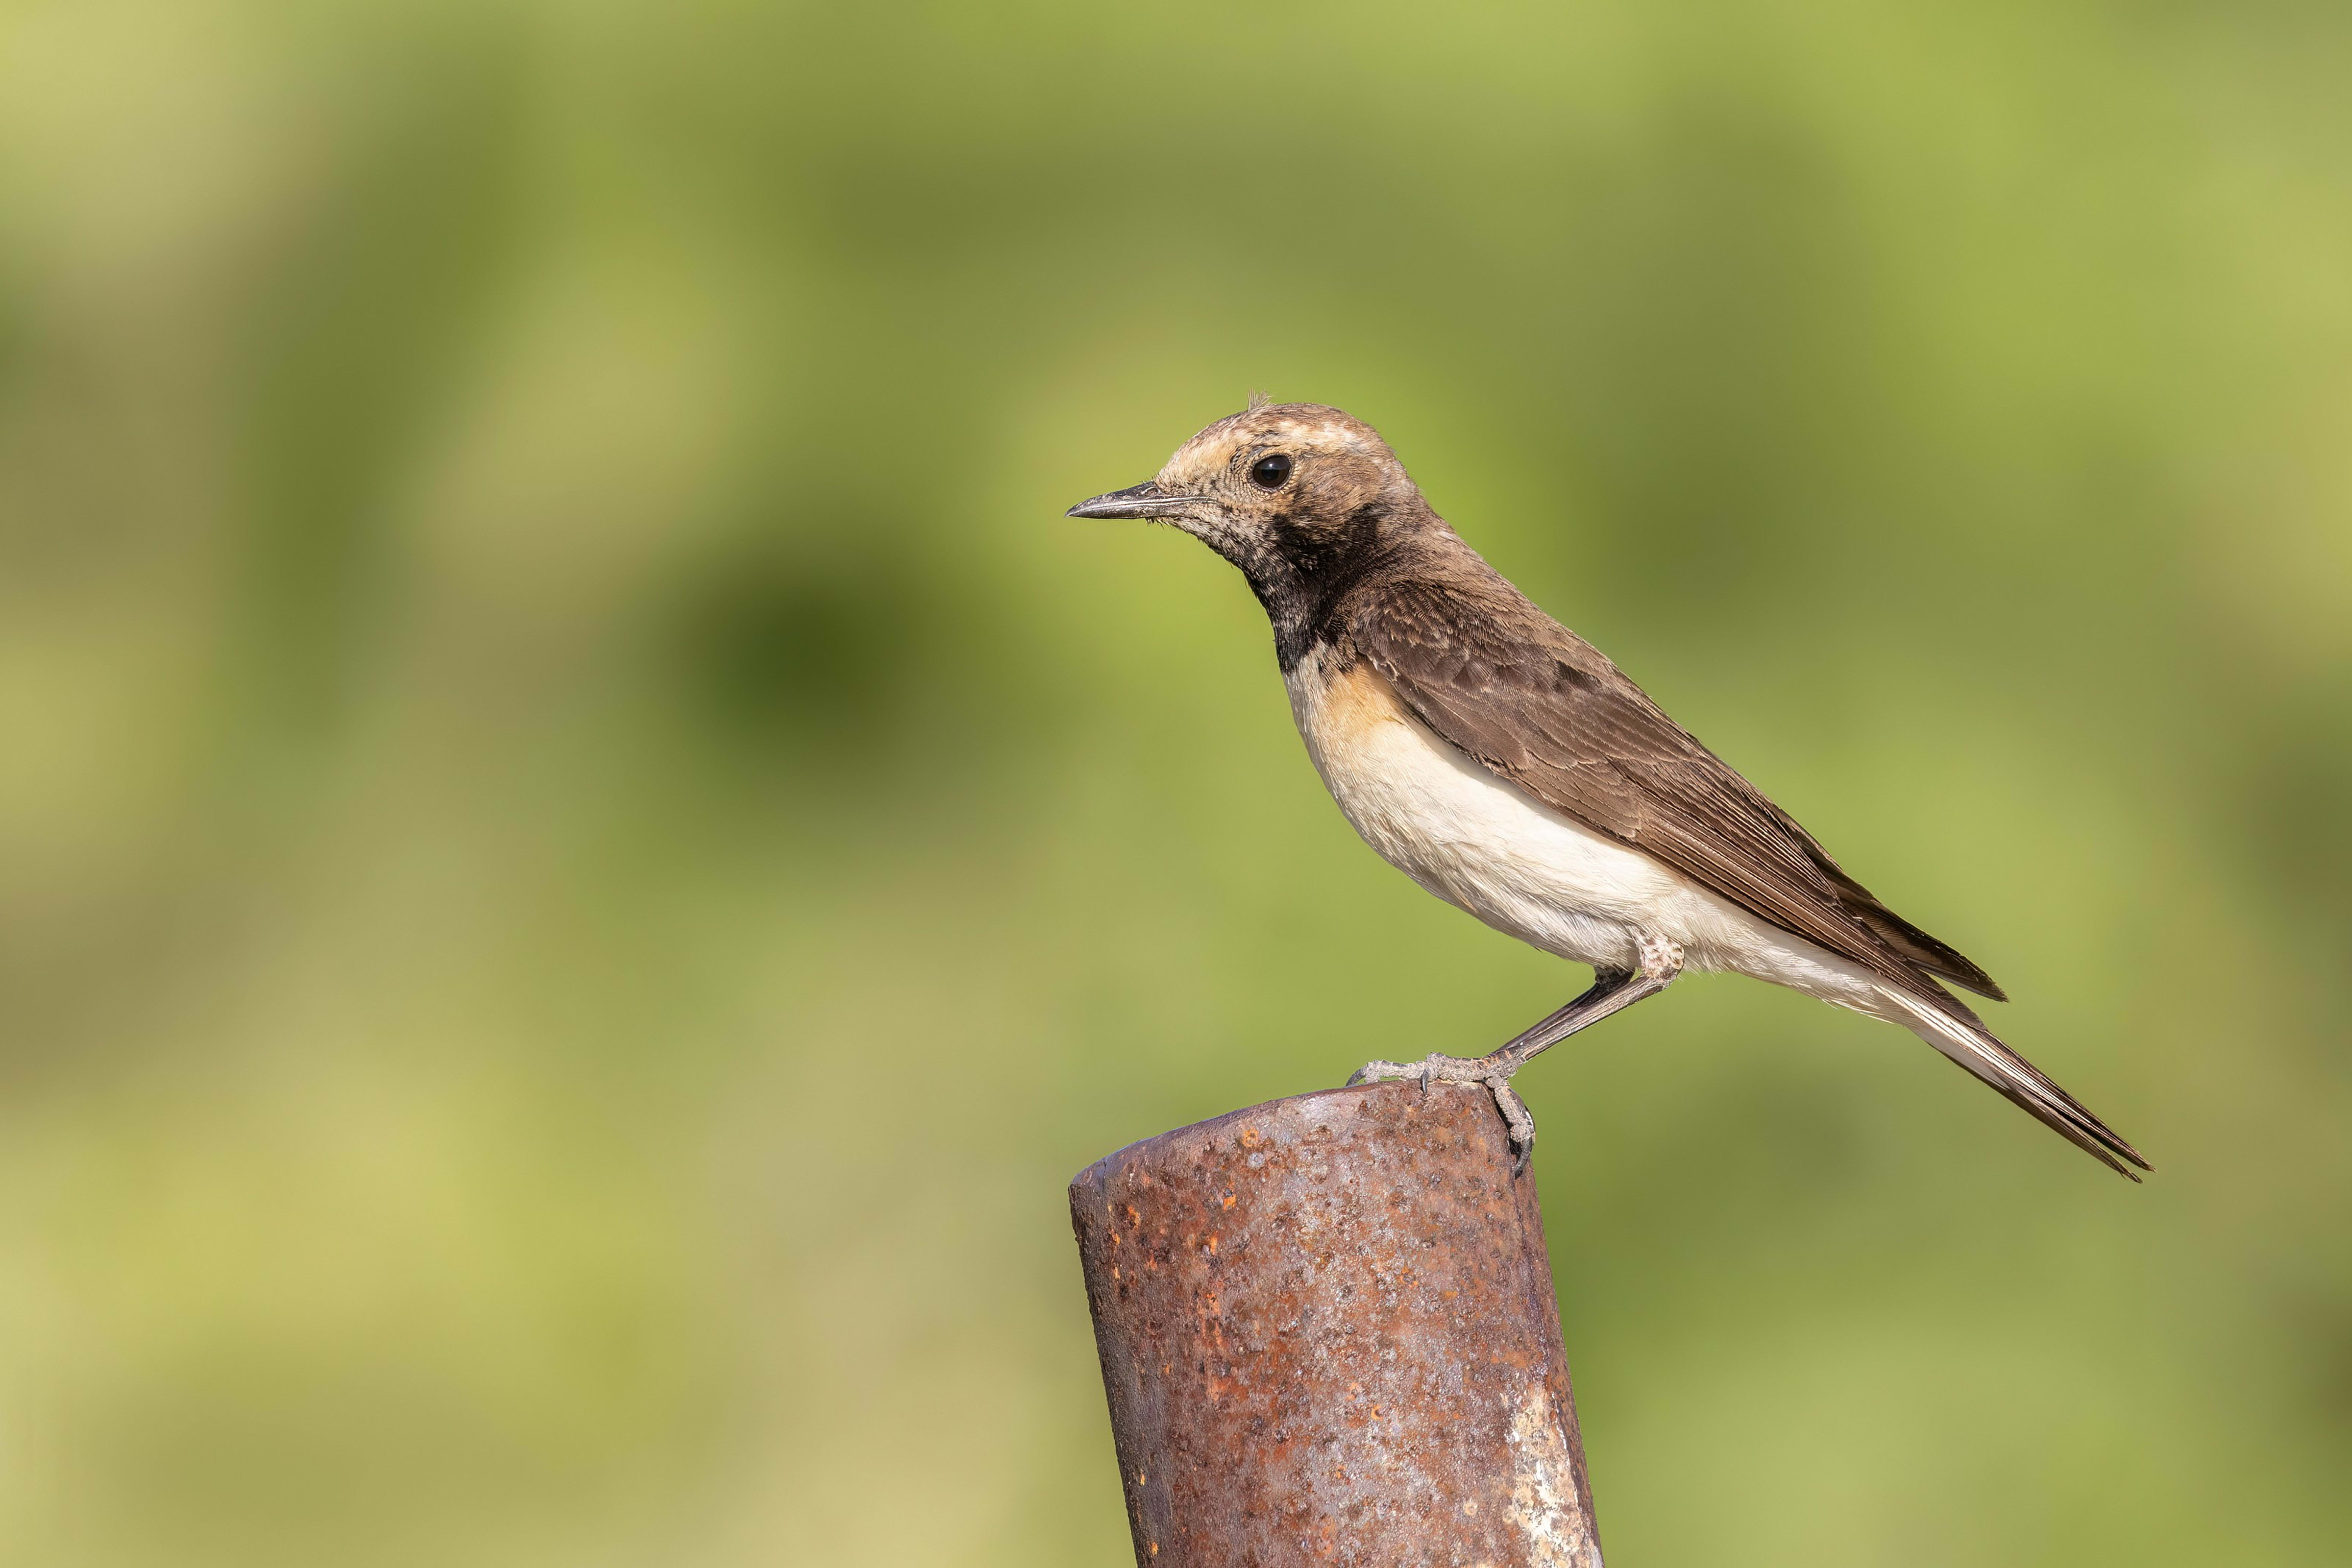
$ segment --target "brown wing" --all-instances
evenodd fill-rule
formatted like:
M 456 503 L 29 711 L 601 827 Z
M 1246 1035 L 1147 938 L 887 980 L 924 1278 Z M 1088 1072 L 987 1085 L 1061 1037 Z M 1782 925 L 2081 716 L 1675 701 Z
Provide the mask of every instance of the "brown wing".
M 1976 965 L 1895 915 L 1847 875 L 1793 820 L 1684 730 L 1601 653 L 1496 578 L 1488 582 L 1388 581 L 1348 619 L 1357 649 L 1433 731 L 1554 809 L 1658 859 L 1758 917 L 1923 993 L 1944 997 L 1922 970 L 1998 998 L 2000 989 Z

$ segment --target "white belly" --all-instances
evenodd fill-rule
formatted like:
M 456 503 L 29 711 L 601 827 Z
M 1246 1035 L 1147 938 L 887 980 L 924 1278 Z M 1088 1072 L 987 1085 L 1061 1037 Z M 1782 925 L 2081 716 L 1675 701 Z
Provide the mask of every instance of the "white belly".
M 1314 765 L 1347 818 L 1371 847 L 1431 893 L 1536 947 L 1580 963 L 1633 969 L 1643 935 L 1679 943 L 1692 967 L 1741 971 L 1846 1004 L 1877 1000 L 1877 988 L 1862 970 L 1723 900 L 1665 865 L 1565 817 L 1440 739 L 1404 710 L 1386 681 L 1362 664 L 1335 677 L 1318 650 L 1286 676 L 1295 717 Z

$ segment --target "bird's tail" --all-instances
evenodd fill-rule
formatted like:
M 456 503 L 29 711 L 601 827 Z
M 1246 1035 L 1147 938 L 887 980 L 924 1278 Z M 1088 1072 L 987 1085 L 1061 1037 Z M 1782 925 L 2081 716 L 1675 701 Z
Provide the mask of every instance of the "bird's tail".
M 2140 1153 L 2047 1076 L 1994 1036 L 1967 1006 L 1939 991 L 1935 1001 L 1887 984 L 1880 988 L 1900 1012 L 1900 1019 L 1930 1045 L 2077 1146 L 2131 1180 L 2140 1181 L 2138 1171 L 2153 1171 L 2154 1167 Z

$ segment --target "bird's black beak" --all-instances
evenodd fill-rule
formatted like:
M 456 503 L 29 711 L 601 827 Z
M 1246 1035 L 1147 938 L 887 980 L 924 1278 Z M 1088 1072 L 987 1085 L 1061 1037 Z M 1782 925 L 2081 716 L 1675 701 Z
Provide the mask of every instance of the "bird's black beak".
M 1066 516 L 1082 518 L 1144 518 L 1167 516 L 1180 511 L 1199 497 L 1162 492 L 1154 482 L 1149 482 L 1093 497 L 1069 508 Z

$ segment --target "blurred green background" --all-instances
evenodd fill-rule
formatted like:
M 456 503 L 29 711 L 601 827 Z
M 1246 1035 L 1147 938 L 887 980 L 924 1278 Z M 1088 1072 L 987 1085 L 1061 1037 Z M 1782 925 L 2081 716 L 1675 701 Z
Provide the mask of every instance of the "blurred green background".
M 1612 1563 L 2340 1564 L 2352 1527 L 2352 12 L 2325 4 L 1764 3 L 1425 7 L 14 0 L 0 10 L 0 1561 L 37 1564 L 1107 1564 L 1129 1552 L 1062 1187 L 1118 1145 L 1394 1057 L 1488 1047 L 1585 980 L 1428 899 L 1356 841 L 1293 735 L 1261 614 L 1231 569 L 1172 533 L 1062 519 L 1072 500 L 1138 480 L 1255 387 L 1369 418 L 1472 541 L 1820 833 L 1859 875 L 2011 987 L 1996 1024 L 2159 1162 L 2133 1190 L 1892 1030 L 1767 988 L 1701 977 L 1548 1058 L 1523 1079 Z

